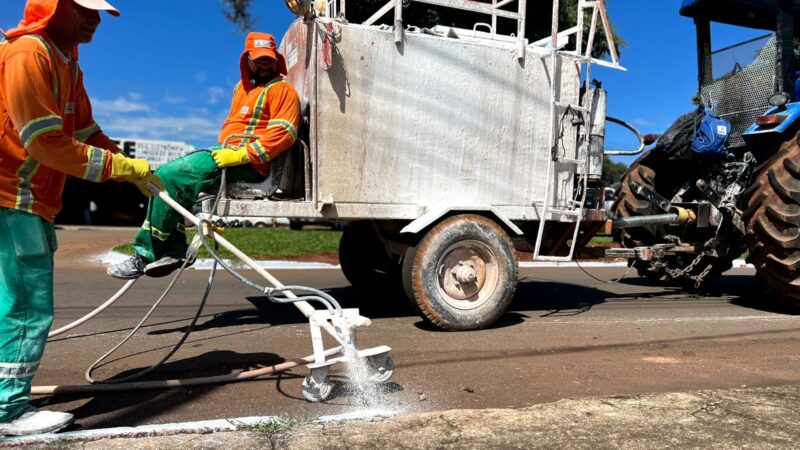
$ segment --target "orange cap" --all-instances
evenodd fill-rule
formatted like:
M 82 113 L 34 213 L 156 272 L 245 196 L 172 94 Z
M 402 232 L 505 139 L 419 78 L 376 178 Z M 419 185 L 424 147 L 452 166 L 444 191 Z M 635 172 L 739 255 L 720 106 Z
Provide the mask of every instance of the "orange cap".
M 270 34 L 258 32 L 249 32 L 246 38 L 245 45 L 245 50 L 242 54 L 240 60 L 240 66 L 243 84 L 247 87 L 251 89 L 250 74 L 247 63 L 247 58 L 248 54 L 253 60 L 263 57 L 269 57 L 278 61 L 278 70 L 281 75 L 286 75 L 288 71 L 284 57 L 279 51 L 274 37 Z

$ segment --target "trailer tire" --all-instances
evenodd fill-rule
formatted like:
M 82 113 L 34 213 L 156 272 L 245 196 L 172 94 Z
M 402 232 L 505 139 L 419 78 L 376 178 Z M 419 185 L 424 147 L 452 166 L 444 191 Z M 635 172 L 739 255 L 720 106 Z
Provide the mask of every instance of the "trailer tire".
M 744 219 L 747 231 L 745 242 L 749 250 L 749 261 L 755 266 L 757 278 L 779 295 L 781 300 L 795 306 L 800 306 L 800 234 L 800 161 L 800 145 L 798 145 L 798 136 L 783 144 L 780 150 L 757 169 L 754 183 L 745 193 L 748 207 L 744 213 Z
M 394 285 L 399 275 L 399 263 L 388 256 L 384 248 L 384 244 L 370 221 L 355 221 L 347 224 L 344 228 L 339 245 L 339 260 L 341 269 L 344 275 L 353 287 L 370 290 L 385 288 L 389 285 Z
M 491 326 L 504 313 L 513 298 L 517 283 L 518 271 L 518 260 L 514 245 L 504 230 L 490 219 L 478 215 L 464 214 L 447 218 L 428 231 L 414 249 L 407 252 L 404 264 L 403 282 L 407 294 L 411 294 L 424 319 L 443 330 L 475 330 Z

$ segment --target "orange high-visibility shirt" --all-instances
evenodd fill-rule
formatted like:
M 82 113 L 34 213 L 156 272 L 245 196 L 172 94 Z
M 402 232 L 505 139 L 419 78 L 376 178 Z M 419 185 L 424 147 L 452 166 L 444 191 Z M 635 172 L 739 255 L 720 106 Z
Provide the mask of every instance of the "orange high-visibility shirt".
M 97 182 L 108 180 L 111 169 L 111 152 L 120 152 L 119 148 L 100 129 L 93 119 L 89 100 L 83 85 L 83 76 L 76 60 L 63 54 L 43 32 L 39 34 L 30 34 L 0 42 L 0 207 L 11 208 L 35 214 L 51 222 L 60 209 L 66 174 Z
M 269 167 L 269 161 L 292 147 L 297 138 L 301 114 L 299 96 L 291 85 L 285 79 L 279 79 L 263 86 L 256 86 L 248 91 L 240 81 L 234 89 L 231 110 L 221 129 L 218 139 L 219 144 L 223 144 L 228 136 L 235 134 L 248 134 L 260 136 L 258 140 L 246 144 L 251 164 L 263 175 L 266 175 Z M 228 147 L 235 147 L 241 143 L 241 139 L 233 139 L 228 143 Z

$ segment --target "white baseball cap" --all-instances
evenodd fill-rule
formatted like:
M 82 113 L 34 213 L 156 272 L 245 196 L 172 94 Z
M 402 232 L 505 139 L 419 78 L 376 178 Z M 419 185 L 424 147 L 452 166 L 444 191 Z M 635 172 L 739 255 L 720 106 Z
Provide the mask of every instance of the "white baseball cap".
M 83 7 L 88 9 L 102 11 L 106 11 L 110 14 L 119 18 L 120 12 L 105 0 L 72 0 L 77 4 Z

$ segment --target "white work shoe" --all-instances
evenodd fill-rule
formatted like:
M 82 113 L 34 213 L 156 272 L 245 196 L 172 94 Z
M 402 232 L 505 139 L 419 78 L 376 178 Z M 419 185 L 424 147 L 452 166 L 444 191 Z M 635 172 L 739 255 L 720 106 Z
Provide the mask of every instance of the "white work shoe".
M 74 420 L 74 416 L 70 413 L 47 411 L 38 411 L 34 406 L 30 406 L 21 414 L 11 421 L 0 422 L 0 435 L 14 435 L 16 436 L 40 434 L 54 432 L 70 425 Z

